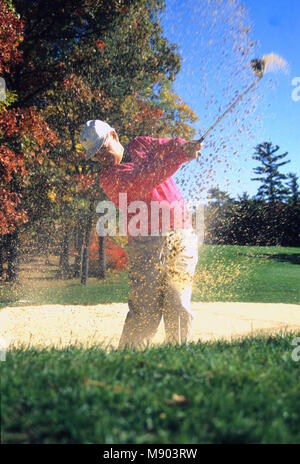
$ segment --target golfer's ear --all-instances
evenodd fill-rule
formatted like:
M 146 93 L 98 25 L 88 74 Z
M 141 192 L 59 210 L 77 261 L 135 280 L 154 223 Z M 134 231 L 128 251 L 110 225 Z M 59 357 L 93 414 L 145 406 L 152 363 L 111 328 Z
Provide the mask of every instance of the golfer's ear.
M 116 141 L 120 141 L 119 140 L 118 134 L 114 131 L 113 132 L 112 130 L 111 135 Z

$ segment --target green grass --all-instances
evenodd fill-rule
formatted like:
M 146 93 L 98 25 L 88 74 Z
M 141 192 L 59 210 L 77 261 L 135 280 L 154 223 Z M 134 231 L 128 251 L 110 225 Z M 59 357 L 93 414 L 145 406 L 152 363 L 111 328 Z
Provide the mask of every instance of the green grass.
M 194 293 L 193 301 L 231 301 L 300 304 L 300 249 L 284 247 L 253 247 L 231 246 L 205 246 L 199 250 L 199 260 L 197 269 L 200 273 Z M 201 272 L 203 268 L 208 270 L 208 281 L 201 282 Z
M 29 306 L 28 303 L 39 305 L 45 304 L 80 305 L 94 305 L 102 303 L 123 302 L 127 302 L 129 284 L 127 271 L 122 271 L 124 272 L 108 274 L 107 278 L 103 281 L 93 278 L 89 278 L 87 285 L 81 284 L 79 279 L 61 280 L 44 280 L 41 285 L 37 278 L 33 283 L 33 287 L 31 283 L 22 282 L 22 286 L 3 286 L 0 290 L 0 306 L 14 306 L 20 300 L 26 300 L 17 305 Z
M 216 246 L 205 245 L 199 248 L 199 257 L 192 301 L 232 301 L 282 303 L 300 304 L 300 248 L 268 247 Z M 26 303 L 17 304 L 48 304 L 93 305 L 101 303 L 122 302 L 127 302 L 129 283 L 127 271 L 116 274 L 109 273 L 105 282 L 91 277 L 86 286 L 82 285 L 79 279 L 63 280 L 58 280 L 54 278 L 56 269 L 52 267 L 43 266 L 40 270 L 42 275 L 28 276 L 22 280 L 22 286 L 15 286 L 0 284 L 0 306 L 13 305 L 20 300 L 26 300 Z
M 62 350 L 13 349 L 7 353 L 6 361 L 0 363 L 1 375 L 1 430 L 3 443 L 148 443 L 174 444 L 215 443 L 300 443 L 300 362 L 293 361 L 291 355 L 294 348 L 292 341 L 295 335 L 286 334 L 274 336 L 260 336 L 228 342 L 200 343 L 183 346 L 156 347 L 142 351 L 109 352 L 99 347 L 84 349 L 72 347 Z M 193 297 L 193 301 L 243 301 L 247 302 L 300 303 L 299 248 L 215 246 L 204 246 L 199 249 L 199 260 Z M 106 282 L 91 278 L 86 286 L 80 284 L 79 279 L 56 280 L 54 266 L 39 268 L 37 273 L 29 272 L 19 285 L 0 284 L 0 305 L 57 304 L 73 304 L 91 305 L 99 303 L 126 302 L 129 288 L 127 271 L 117 274 L 109 274 Z M 20 299 L 28 301 L 21 304 Z
M 249 338 L 231 343 L 221 342 L 152 348 L 144 351 L 107 352 L 97 347 L 88 349 L 72 348 L 61 350 L 18 349 L 7 353 L 7 360 L 1 364 L 2 439 L 4 443 L 132 443 L 188 444 L 203 443 L 300 443 L 300 362 L 292 361 L 292 334 L 284 334 L 275 336 Z

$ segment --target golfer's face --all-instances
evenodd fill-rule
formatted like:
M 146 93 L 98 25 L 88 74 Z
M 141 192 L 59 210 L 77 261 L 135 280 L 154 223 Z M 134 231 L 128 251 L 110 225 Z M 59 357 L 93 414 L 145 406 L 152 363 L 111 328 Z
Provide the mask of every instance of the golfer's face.
M 99 161 L 102 165 L 109 166 L 115 165 L 120 163 L 122 159 L 124 150 L 123 146 L 120 144 L 118 136 L 115 132 L 111 132 L 107 137 L 104 144 L 100 150 L 92 159 L 95 161 Z

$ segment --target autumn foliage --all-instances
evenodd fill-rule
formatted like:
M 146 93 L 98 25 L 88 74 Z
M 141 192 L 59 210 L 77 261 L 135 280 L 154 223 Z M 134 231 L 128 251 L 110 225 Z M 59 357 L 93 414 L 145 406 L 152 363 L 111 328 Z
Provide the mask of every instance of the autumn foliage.
M 126 268 L 127 263 L 128 259 L 126 252 L 119 246 L 115 244 L 112 238 L 106 236 L 106 258 L 107 268 L 120 271 Z M 90 261 L 98 261 L 99 249 L 98 236 L 96 232 L 97 231 L 93 231 L 91 238 L 89 251 L 90 253 Z
M 127 265 L 128 260 L 128 256 L 124 250 L 121 246 L 117 245 L 111 237 L 107 236 L 105 242 L 106 268 L 117 271 L 121 271 L 125 269 Z M 90 262 L 94 263 L 98 261 L 99 257 L 99 238 L 95 229 L 93 229 L 91 235 L 89 250 L 89 258 Z M 72 253 L 75 257 L 77 252 L 73 248 Z
M 5 234 L 12 232 L 17 227 L 28 220 L 26 212 L 22 207 L 22 189 L 26 184 L 29 171 L 37 161 L 40 165 L 48 151 L 47 144 L 53 145 L 58 142 L 57 137 L 40 115 L 38 115 L 34 107 L 23 108 L 11 107 L 8 101 L 3 103 L 0 110 L 0 233 Z M 0 0 L 0 45 L 2 49 L 0 56 L 0 72 L 9 72 L 11 66 L 22 61 L 22 54 L 16 49 L 22 38 L 22 31 L 23 25 L 7 2 Z
M 164 7 L 164 0 L 118 0 L 38 1 L 12 0 L 0 0 L 0 74 L 6 81 L 7 97 L 5 102 L 0 102 L 0 234 L 13 234 L 17 244 L 19 232 L 33 233 L 41 243 L 41 247 L 48 247 L 41 238 L 44 225 L 58 224 L 64 231 L 63 237 L 67 237 L 71 228 L 85 231 L 78 233 L 78 242 L 84 250 L 90 249 L 90 259 L 98 259 L 98 242 L 96 236 L 89 247 L 89 235 L 95 214 L 95 202 L 106 197 L 99 184 L 100 163 L 87 161 L 78 140 L 79 131 L 87 120 L 96 118 L 107 120 L 117 131 L 124 146 L 139 134 L 172 137 L 179 134 L 184 138 L 191 138 L 193 131 L 190 125 L 196 115 L 170 91 L 166 83 L 171 84 L 180 68 L 180 59 L 176 45 L 170 43 L 164 36 L 159 17 Z M 126 253 L 108 237 L 106 241 L 108 267 L 122 269 L 127 259 Z M 67 263 L 69 250 L 67 240 L 61 239 L 61 263 Z M 87 265 L 83 273 L 88 274 Z M 80 267 L 84 269 L 83 258 Z
M 56 144 L 58 140 L 54 133 L 49 127 L 47 123 L 36 113 L 34 107 L 24 109 L 16 108 L 17 109 L 3 108 L 0 117 L 0 135 L 1 139 L 0 152 L 0 169 L 1 173 L 0 190 L 0 233 L 9 233 L 13 231 L 16 225 L 19 225 L 27 220 L 27 216 L 25 211 L 22 207 L 22 187 L 26 185 L 28 172 L 28 168 L 32 166 L 37 161 L 40 165 L 43 161 L 43 157 L 48 151 L 46 144 Z
M 23 39 L 22 33 L 23 27 L 22 21 L 18 18 L 10 5 L 7 1 L 0 0 L 0 48 L 1 52 L 0 57 L 0 74 L 3 74 L 5 72 L 9 72 L 11 62 L 20 62 L 22 58 L 21 57 L 21 53 L 17 48 L 19 44 Z

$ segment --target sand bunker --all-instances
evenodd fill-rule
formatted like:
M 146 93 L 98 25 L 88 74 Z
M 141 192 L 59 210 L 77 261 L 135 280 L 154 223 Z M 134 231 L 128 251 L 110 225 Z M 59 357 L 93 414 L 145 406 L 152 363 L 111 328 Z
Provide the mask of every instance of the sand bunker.
M 0 309 L 0 335 L 10 347 L 17 346 L 54 347 L 61 348 L 71 345 L 81 344 L 85 346 L 100 344 L 105 348 L 116 348 L 128 309 L 127 304 L 101 304 L 94 306 L 75 306 L 53 305 L 18 307 L 7 307 Z M 205 341 L 223 339 L 229 340 L 239 337 L 257 333 L 261 331 L 271 333 L 282 331 L 300 331 L 300 305 L 284 304 L 276 304 L 215 302 L 217 303 L 192 303 L 192 308 L 195 313 L 193 341 Z M 162 343 L 164 339 L 164 330 L 162 322 L 152 343 L 157 344 Z

